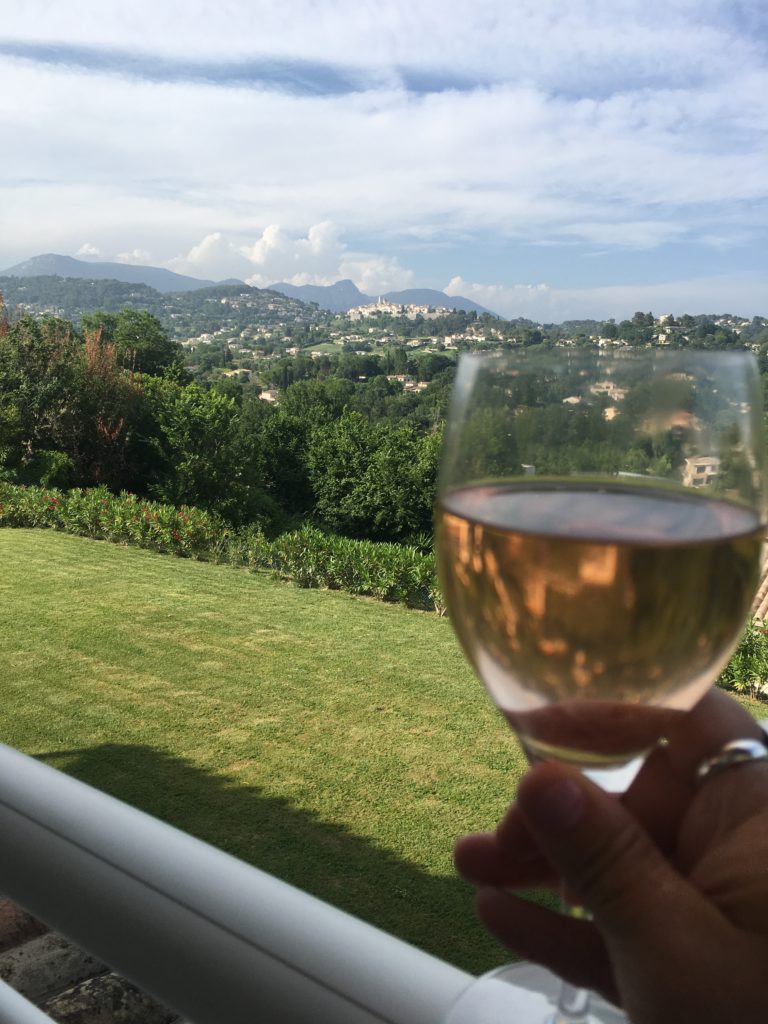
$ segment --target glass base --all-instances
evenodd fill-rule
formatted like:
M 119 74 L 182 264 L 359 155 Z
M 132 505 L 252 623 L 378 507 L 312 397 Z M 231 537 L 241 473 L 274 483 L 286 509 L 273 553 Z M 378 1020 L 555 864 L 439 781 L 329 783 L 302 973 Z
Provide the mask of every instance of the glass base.
M 528 962 L 520 962 L 502 968 L 504 979 L 521 988 L 539 993 L 548 999 L 553 1007 L 552 1012 L 543 1018 L 542 1024 L 573 1024 L 574 1020 L 588 1024 L 629 1024 L 626 1014 L 618 1007 L 608 1002 L 595 993 L 590 993 L 591 998 L 589 1004 L 585 1007 L 581 1018 L 563 1016 L 557 1005 L 563 983 L 561 979 L 545 968 Z M 572 1010 L 577 1010 L 578 1006 L 572 1006 Z
M 464 990 L 443 1019 L 443 1024 L 476 1024 L 480 1021 L 521 1022 L 528 1024 L 572 1024 L 557 1008 L 561 987 L 561 980 L 544 968 L 528 962 L 521 962 L 500 967 L 478 978 Z M 628 1024 L 628 1018 L 621 1010 L 592 993 L 591 1002 L 584 1020 L 585 1024 Z
M 577 988 L 563 981 L 558 997 L 558 1005 L 556 1010 L 548 1024 L 589 1024 L 592 999 L 592 993 L 588 990 Z

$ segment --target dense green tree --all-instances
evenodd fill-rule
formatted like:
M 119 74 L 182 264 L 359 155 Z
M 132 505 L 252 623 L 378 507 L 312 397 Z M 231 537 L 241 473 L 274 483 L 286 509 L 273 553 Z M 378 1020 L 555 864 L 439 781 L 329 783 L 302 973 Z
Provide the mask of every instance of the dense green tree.
M 281 410 L 286 416 L 300 418 L 315 426 L 321 423 L 328 422 L 339 417 L 347 406 L 355 393 L 355 385 L 349 380 L 332 377 L 324 380 L 306 380 L 300 381 L 287 388 L 281 396 Z
M 174 373 L 151 378 L 144 383 L 158 429 L 153 442 L 162 460 L 161 471 L 148 488 L 153 497 L 174 504 L 189 504 L 220 513 L 234 522 L 247 521 L 264 513 L 270 515 L 272 510 L 265 494 L 262 481 L 257 478 L 259 466 L 244 457 L 238 407 L 234 400 L 214 390 L 207 390 L 194 383 L 185 383 Z
M 123 489 L 142 492 L 156 467 L 157 459 L 150 438 L 153 431 L 153 422 L 140 376 L 128 372 L 119 365 L 116 343 L 105 343 L 97 332 L 86 336 L 79 380 L 79 415 L 80 428 L 77 448 L 72 453 L 75 482 L 88 485 L 106 485 L 116 491 Z
M 172 340 L 158 319 L 146 311 L 126 308 L 114 313 L 99 311 L 83 317 L 81 323 L 84 333 L 99 334 L 104 343 L 113 343 L 116 347 L 117 357 L 120 364 L 131 371 L 156 375 L 161 373 L 168 367 L 181 364 L 181 350 L 178 344 Z
M 435 467 L 434 442 L 424 443 L 409 427 L 372 426 L 359 412 L 345 412 L 337 421 L 312 435 L 308 452 L 308 466 L 316 498 L 314 514 L 320 524 L 328 529 L 354 537 L 401 540 L 431 527 Z M 430 485 L 426 485 L 423 472 L 427 466 L 432 475 Z
M 3 475 L 18 482 L 67 485 L 73 476 L 73 454 L 77 450 L 81 426 L 79 410 L 80 383 L 82 372 L 83 348 L 75 339 L 71 324 L 52 317 L 37 319 L 27 314 L 6 328 L 0 337 L 0 454 Z
M 304 516 L 312 510 L 315 498 L 307 463 L 307 450 L 312 429 L 311 422 L 300 417 L 286 414 L 283 410 L 270 407 L 263 400 L 245 402 L 242 415 L 241 432 L 253 461 L 257 460 L 263 468 L 263 479 L 266 492 L 287 516 Z

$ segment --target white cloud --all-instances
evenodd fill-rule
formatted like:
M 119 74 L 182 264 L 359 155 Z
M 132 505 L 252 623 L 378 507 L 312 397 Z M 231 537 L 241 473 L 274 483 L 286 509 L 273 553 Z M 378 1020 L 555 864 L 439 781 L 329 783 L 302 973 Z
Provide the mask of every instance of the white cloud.
M 347 253 L 339 265 L 339 277 L 343 279 L 350 278 L 364 293 L 375 294 L 406 289 L 413 286 L 414 280 L 413 271 L 402 267 L 396 258 L 390 257 L 368 255 L 357 253 Z
M 313 225 L 308 231 L 306 237 L 295 237 L 278 224 L 268 225 L 254 243 L 242 247 L 242 253 L 256 269 L 248 280 L 261 286 L 278 281 L 301 284 L 324 284 L 331 283 L 328 278 L 337 272 L 344 250 L 337 227 L 328 221 Z
M 88 242 L 84 242 L 77 250 L 75 254 L 78 257 L 99 257 L 101 254 L 100 249 Z
M 27 222 L 41 219 L 37 201 L 48 191 L 57 193 L 59 225 L 82 237 L 82 211 L 69 205 L 67 191 L 87 187 L 92 198 L 87 223 L 100 226 L 99 249 L 125 248 L 103 238 L 117 226 L 124 238 L 132 224 L 130 209 L 143 204 L 148 214 L 138 226 L 156 236 L 171 228 L 165 247 L 142 235 L 140 247 L 172 256 L 193 239 L 219 232 L 247 237 L 274 223 L 295 234 L 309 224 L 336 223 L 357 234 L 449 236 L 491 230 L 502 236 L 544 240 L 563 236 L 643 247 L 674 237 L 721 234 L 721 207 L 762 201 L 768 194 L 768 175 L 759 132 L 738 127 L 748 109 L 752 123 L 768 118 L 768 75 L 734 73 L 724 89 L 651 92 L 587 101 L 552 95 L 532 86 L 501 85 L 471 92 L 412 96 L 397 90 L 342 97 L 311 98 L 189 84 L 161 85 L 94 76 L 6 61 L 0 71 L 0 96 L 25 95 L 24 111 L 0 99 L 0 120 L 16 144 L 4 156 L 0 182 L 15 190 L 3 206 L 30 198 L 22 214 Z M 750 210 L 736 228 L 755 227 Z M 61 110 L 79 110 L 76 121 L 61 116 Z
M 396 258 L 373 253 L 350 250 L 344 241 L 339 226 L 327 220 L 311 226 L 304 235 L 277 224 L 268 225 L 254 240 L 248 242 L 233 234 L 216 231 L 207 235 L 184 255 L 167 260 L 166 265 L 177 272 L 199 277 L 217 279 L 235 277 L 257 287 L 265 287 L 277 283 L 328 285 L 349 277 L 364 292 L 381 292 L 406 288 L 413 282 L 413 272 L 400 265 Z
M 765 315 L 764 279 L 756 274 L 745 276 L 728 275 L 686 279 L 651 284 L 636 283 L 603 287 L 564 288 L 543 284 L 518 284 L 509 286 L 468 282 L 455 276 L 444 289 L 448 295 L 463 295 L 507 318 L 521 317 L 541 323 L 558 323 L 570 319 L 628 319 L 638 310 L 679 315 L 692 312 L 711 313 L 729 312 L 746 316 Z
M 207 235 L 189 250 L 185 256 L 177 256 L 167 261 L 167 266 L 176 272 L 218 281 L 228 278 L 244 279 L 249 272 L 249 264 L 237 245 L 223 235 L 219 230 Z
M 405 64 L 421 69 L 451 69 L 465 74 L 558 83 L 611 78 L 718 79 L 734 65 L 743 65 L 757 59 L 759 40 L 753 32 L 738 30 L 733 0 L 668 0 L 662 5 L 636 0 L 536 0 L 467 0 L 447 6 L 439 0 L 423 0 L 416 4 L 400 0 L 358 0 L 353 5 L 346 0 L 294 0 L 287 6 L 268 0 L 231 0 L 212 14 L 210 4 L 195 0 L 183 4 L 136 0 L 129 5 L 100 4 L 90 0 L 70 0 L 65 6 L 45 0 L 4 0 L 3 35 L 7 38 L 95 46 L 106 52 L 113 46 L 196 59 L 271 57 L 362 64 L 388 71 Z
M 252 244 L 242 246 L 241 251 L 256 269 L 247 277 L 247 282 L 260 287 L 279 282 L 301 285 L 309 284 L 328 285 L 349 277 L 363 292 L 382 292 L 409 287 L 413 278 L 412 272 L 402 267 L 395 258 L 368 253 L 350 251 L 342 240 L 339 227 L 328 220 L 311 226 L 305 236 L 296 237 L 279 225 L 269 225 Z
M 455 243 L 458 261 L 445 275 L 462 273 L 461 250 L 476 252 L 490 237 L 498 254 L 509 241 L 550 245 L 553 257 L 563 259 L 556 243 L 642 254 L 685 242 L 725 264 L 729 247 L 755 245 L 756 261 L 764 251 L 768 177 L 763 145 L 768 121 L 768 67 L 755 32 L 740 28 L 732 0 L 670 0 L 660 7 L 641 0 L 468 0 L 447 7 L 436 0 L 378 2 L 231 0 L 215 14 L 200 0 L 179 5 L 145 0 L 122 6 L 75 0 L 60 6 L 44 0 L 6 0 L 2 38 L 95 47 L 106 62 L 112 50 L 131 49 L 186 60 L 289 59 L 361 64 L 372 88 L 348 95 L 294 96 L 278 91 L 183 81 L 164 83 L 4 57 L 0 64 L 0 132 L 15 141 L 0 161 L 0 266 L 46 251 L 74 252 L 81 244 L 134 261 L 151 251 L 154 260 L 198 277 L 326 283 L 349 276 L 368 292 L 406 287 L 415 280 L 397 246 L 417 239 L 425 246 Z M 403 66 L 438 80 L 464 74 L 476 87 L 430 92 L 404 88 Z M 510 294 L 533 305 L 541 294 L 506 281 Z
M 484 284 L 466 281 L 456 275 L 443 289 L 448 296 L 461 296 L 472 299 L 493 312 L 509 318 L 522 317 L 539 321 L 548 318 L 543 315 L 552 305 L 553 290 L 547 284 L 517 284 L 509 286 L 497 284 Z
M 135 248 L 135 249 L 117 254 L 114 259 L 118 262 L 135 265 L 146 265 L 150 263 L 151 259 L 151 253 L 146 249 Z

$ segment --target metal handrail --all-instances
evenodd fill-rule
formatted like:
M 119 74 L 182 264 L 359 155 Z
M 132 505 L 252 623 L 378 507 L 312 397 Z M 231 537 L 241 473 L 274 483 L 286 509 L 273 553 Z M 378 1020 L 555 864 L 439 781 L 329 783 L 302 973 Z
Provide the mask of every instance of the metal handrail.
M 517 986 L 514 968 L 502 968 L 478 979 L 422 951 L 140 811 L 0 743 L 0 889 L 22 907 L 195 1024 L 389 1024 L 538 1024 L 552 1008 L 546 996 Z M 0 982 L 0 1024 L 47 1024 L 50 1018 Z
M 196 1024 L 241 1024 L 270 1021 L 292 1024 L 327 1021 L 336 1024 L 438 1024 L 476 981 L 472 976 L 194 838 L 6 746 L 0 747 L 0 889 L 30 912 Z
M 0 1024 L 53 1024 L 50 1018 L 26 999 L 0 979 Z

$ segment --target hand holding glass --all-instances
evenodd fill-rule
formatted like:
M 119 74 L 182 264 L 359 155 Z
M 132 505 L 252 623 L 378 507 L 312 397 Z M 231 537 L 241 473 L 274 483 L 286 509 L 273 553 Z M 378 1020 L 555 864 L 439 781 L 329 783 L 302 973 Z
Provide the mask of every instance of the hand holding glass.
M 763 429 L 757 368 L 749 353 L 630 351 L 532 354 L 523 350 L 462 357 L 446 432 L 439 490 L 437 532 L 440 576 L 453 626 L 471 663 L 520 738 L 530 759 L 557 758 L 609 780 L 615 769 L 646 755 L 664 734 L 670 717 L 692 707 L 717 678 L 739 638 L 757 585 L 765 527 Z

